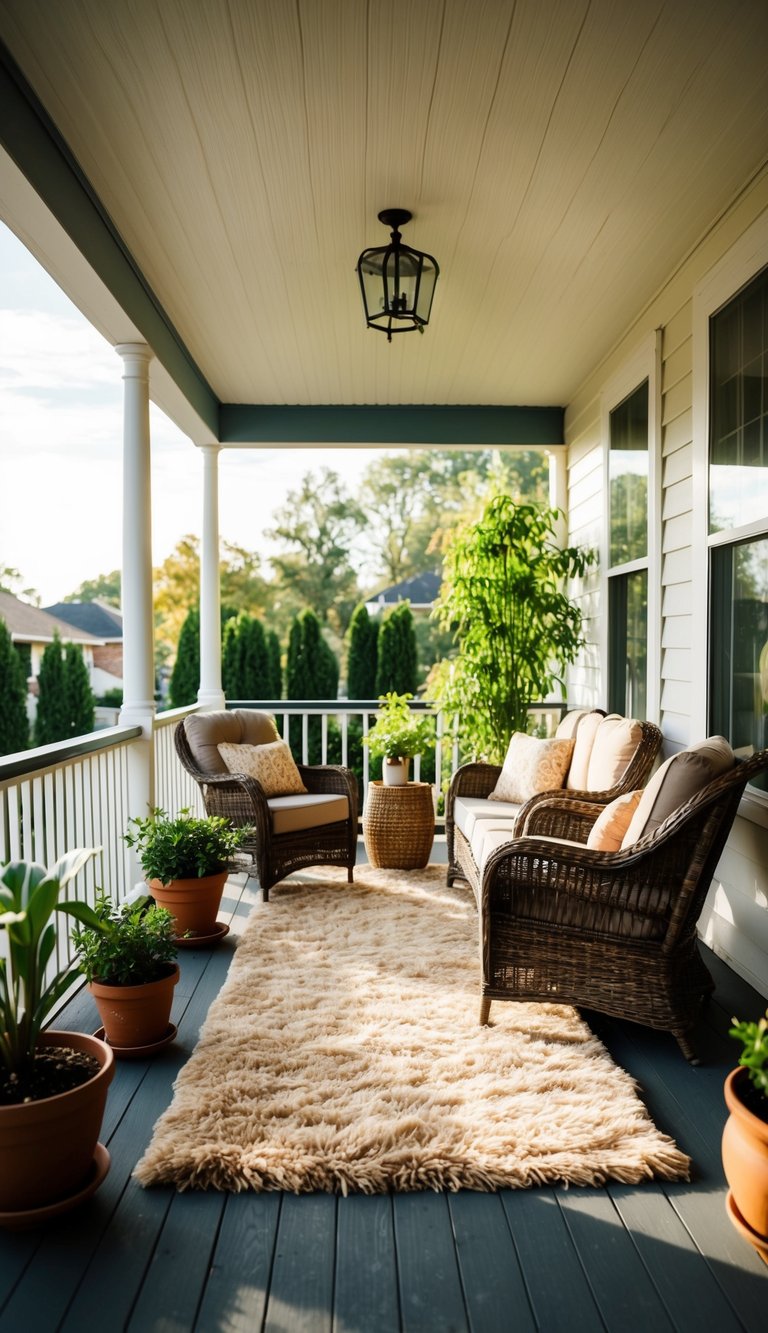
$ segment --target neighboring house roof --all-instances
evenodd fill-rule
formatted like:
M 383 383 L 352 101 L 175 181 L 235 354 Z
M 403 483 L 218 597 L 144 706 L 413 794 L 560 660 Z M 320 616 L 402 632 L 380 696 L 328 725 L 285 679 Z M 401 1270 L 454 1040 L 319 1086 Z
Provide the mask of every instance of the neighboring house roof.
M 86 601 L 84 602 L 60 602 L 44 608 L 47 613 L 77 628 L 104 640 L 122 640 L 123 634 L 121 614 L 117 611 L 98 601 Z
M 9 593 L 0 591 L 0 617 L 4 620 L 14 642 L 51 642 L 57 630 L 62 640 L 82 644 L 97 644 L 103 642 L 103 638 L 79 629 L 41 609 L 20 600 Z
M 408 599 L 414 609 L 431 607 L 441 586 L 441 576 L 435 572 L 428 572 L 413 576 L 381 591 L 368 599 L 366 605 L 370 608 L 392 605 Z

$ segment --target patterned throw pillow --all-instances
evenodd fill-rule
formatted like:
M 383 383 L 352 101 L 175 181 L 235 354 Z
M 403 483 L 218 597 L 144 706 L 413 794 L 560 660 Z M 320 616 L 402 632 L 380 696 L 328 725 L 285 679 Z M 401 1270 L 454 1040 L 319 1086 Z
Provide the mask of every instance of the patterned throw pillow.
M 494 790 L 489 796 L 490 800 L 509 802 L 521 804 L 537 794 L 562 788 L 569 766 L 574 747 L 574 739 L 539 739 L 516 731 L 511 737 L 501 773 Z
M 288 744 L 281 739 L 273 742 L 257 745 L 251 745 L 222 742 L 217 748 L 229 772 L 253 777 L 260 783 L 267 797 L 304 794 L 307 790 L 302 781 Z

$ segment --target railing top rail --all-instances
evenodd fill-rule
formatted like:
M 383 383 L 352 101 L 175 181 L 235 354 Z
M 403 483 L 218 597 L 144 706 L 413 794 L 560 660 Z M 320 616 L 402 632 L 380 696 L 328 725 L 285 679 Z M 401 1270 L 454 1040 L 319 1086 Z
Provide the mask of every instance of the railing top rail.
M 143 733 L 140 726 L 122 727 L 118 726 L 89 733 L 66 742 L 59 742 L 0 757 L 0 782 L 9 781 L 33 772 L 38 773 L 57 766 L 67 761 L 101 751 L 137 738 Z
M 379 707 L 379 699 L 357 700 L 344 699 L 308 700 L 267 699 L 269 700 L 226 700 L 226 709 L 245 708 L 257 709 L 262 711 L 286 713 L 295 712 L 377 712 Z M 550 711 L 554 709 L 566 710 L 566 704 L 560 700 L 534 702 L 529 705 L 529 711 Z M 413 699 L 409 705 L 410 709 L 440 711 L 440 706 L 433 701 L 421 699 Z M 178 710 L 179 714 L 183 714 L 184 710 Z
M 178 722 L 187 716 L 199 711 L 199 704 L 194 704 L 172 709 L 164 710 L 156 713 L 154 719 L 155 728 L 158 729 Z

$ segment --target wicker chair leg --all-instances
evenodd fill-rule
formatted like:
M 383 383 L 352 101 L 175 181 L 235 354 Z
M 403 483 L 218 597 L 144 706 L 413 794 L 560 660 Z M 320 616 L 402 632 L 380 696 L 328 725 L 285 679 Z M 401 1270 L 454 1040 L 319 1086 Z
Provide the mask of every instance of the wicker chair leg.
M 480 1025 L 484 1026 L 488 1024 L 491 1005 L 492 1002 L 490 998 L 483 996 L 481 998 L 479 1019 Z
M 261 887 L 262 895 L 262 901 L 265 903 L 269 901 L 269 886 L 263 883 L 262 883 Z
M 353 873 L 353 866 L 348 866 L 348 884 L 354 884 Z
M 696 1066 L 700 1065 L 700 1059 L 686 1033 L 674 1033 L 675 1038 L 682 1052 L 686 1059 L 691 1065 Z

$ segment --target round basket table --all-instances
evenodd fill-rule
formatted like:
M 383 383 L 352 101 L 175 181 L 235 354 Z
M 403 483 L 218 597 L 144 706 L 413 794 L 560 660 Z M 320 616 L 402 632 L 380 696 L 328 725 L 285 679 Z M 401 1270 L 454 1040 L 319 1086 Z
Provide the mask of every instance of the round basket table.
M 427 866 L 434 839 L 435 817 L 432 785 L 425 782 L 412 782 L 398 786 L 388 786 L 380 781 L 371 781 L 369 785 L 363 813 L 362 825 L 366 852 L 370 864 L 376 868 L 416 869 Z

